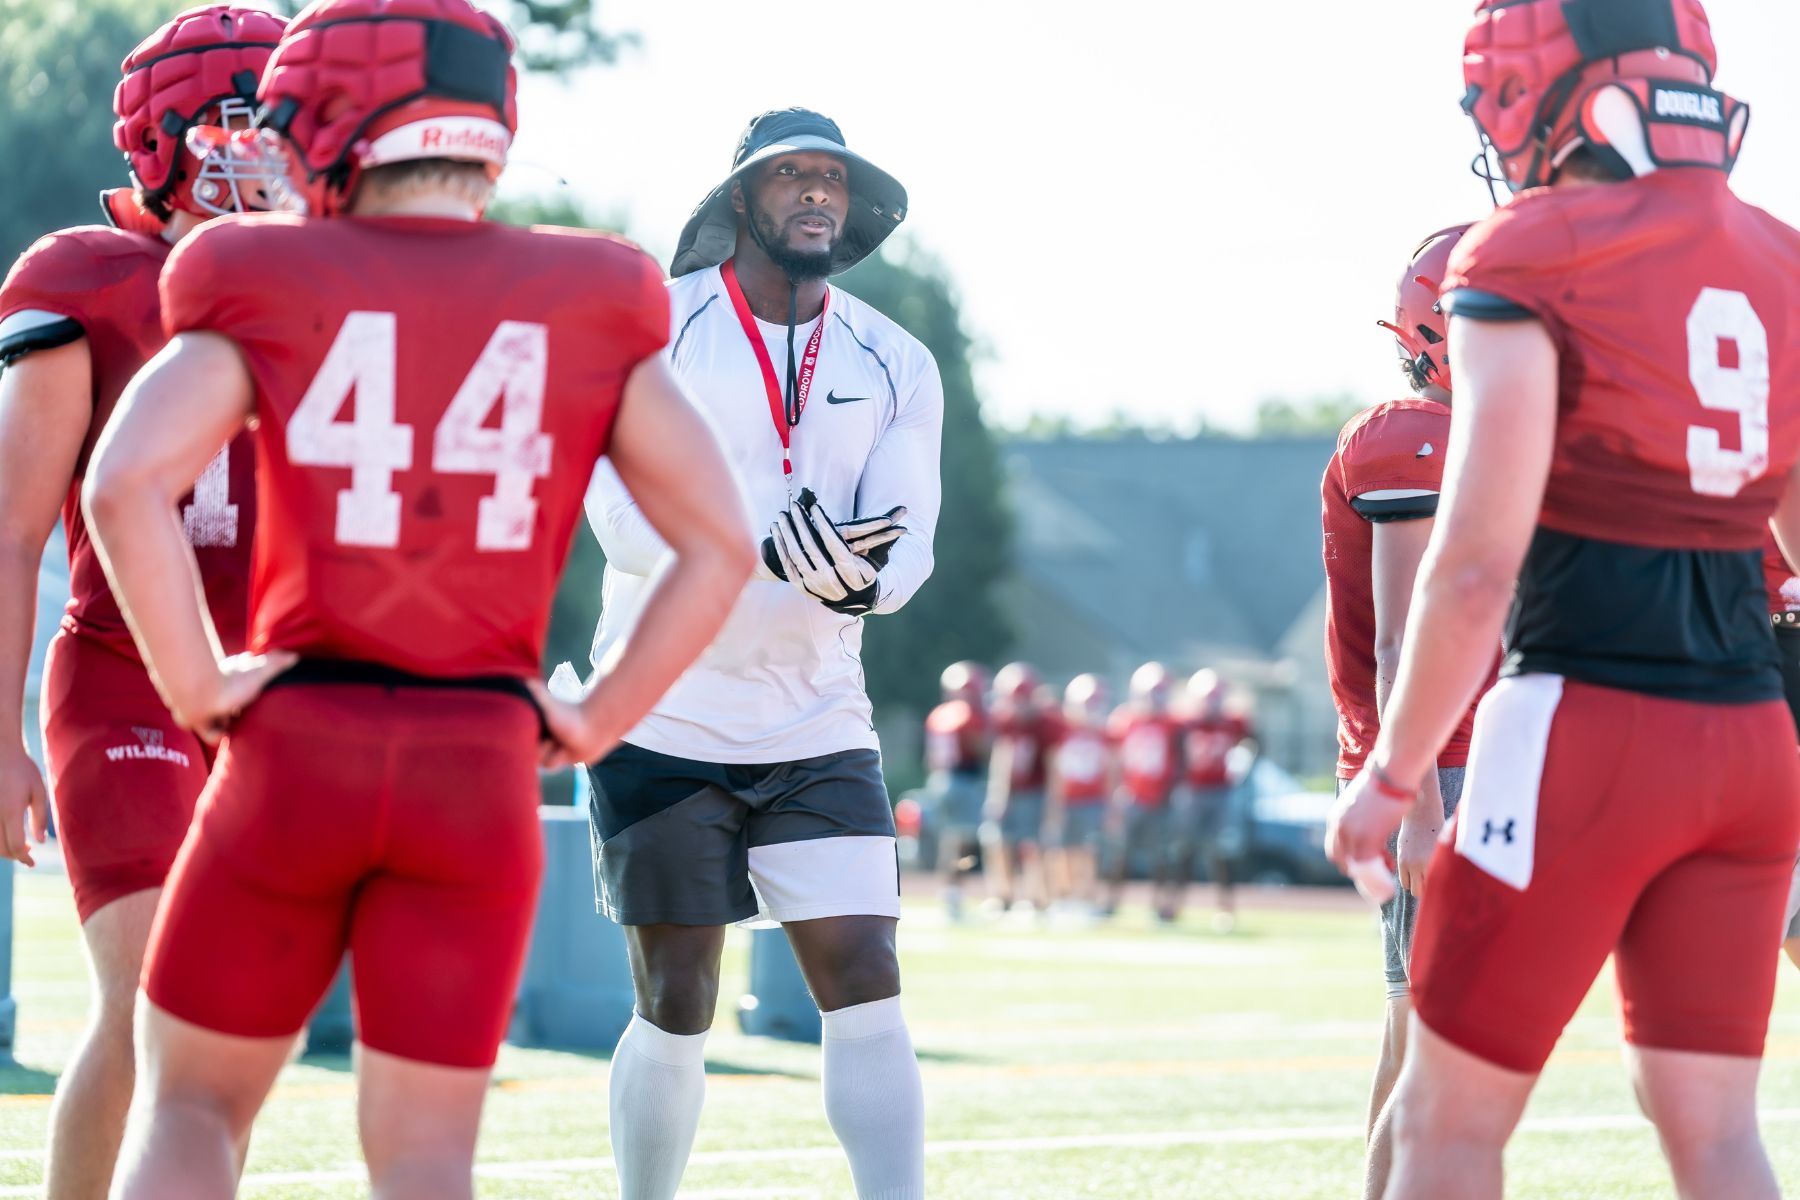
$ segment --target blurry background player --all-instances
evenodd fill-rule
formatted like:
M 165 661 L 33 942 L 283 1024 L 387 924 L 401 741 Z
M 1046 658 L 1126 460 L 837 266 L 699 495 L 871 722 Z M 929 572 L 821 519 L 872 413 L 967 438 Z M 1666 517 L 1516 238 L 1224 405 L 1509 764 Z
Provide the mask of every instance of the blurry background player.
M 1204 858 L 1215 887 L 1214 929 L 1229 933 L 1235 926 L 1234 874 L 1248 847 L 1248 797 L 1240 785 L 1246 768 L 1236 750 L 1249 747 L 1253 736 L 1245 714 L 1230 710 L 1228 689 L 1215 670 L 1204 669 L 1189 678 L 1182 701 L 1183 730 L 1182 781 L 1177 796 L 1177 820 L 1186 827 L 1181 837 L 1185 853 L 1176 870 L 1171 908 L 1178 917 L 1196 863 Z
M 1444 286 L 1457 391 L 1445 492 L 1410 614 L 1401 667 L 1374 747 L 1334 813 L 1328 844 L 1338 862 L 1378 860 L 1487 675 L 1489 650 L 1511 612 L 1504 676 L 1482 700 L 1453 845 L 1439 844 L 1419 918 L 1412 966 L 1414 1012 L 1395 1115 L 1396 1157 L 1387 1200 L 1500 1196 L 1503 1153 L 1545 1060 L 1609 954 L 1614 956 L 1634 1091 L 1658 1132 L 1681 1196 L 1766 1200 L 1779 1192 L 1758 1132 L 1755 1098 L 1800 819 L 1800 772 L 1760 575 L 1763 530 L 1772 515 L 1784 549 L 1800 552 L 1800 325 L 1800 235 L 1734 197 L 1727 183 L 1749 112 L 1710 85 L 1717 56 L 1698 0 L 1485 0 L 1465 44 L 1466 105 L 1514 198 L 1457 245 Z
M 987 713 L 987 671 L 980 664 L 964 661 L 947 667 L 940 678 L 944 700 L 929 713 L 925 725 L 925 745 L 928 771 L 927 788 L 936 827 L 938 863 L 943 879 L 945 906 L 952 921 L 962 918 L 962 882 L 972 865 L 986 793 L 986 777 L 992 733 Z
M 231 167 L 304 199 L 312 216 L 265 215 L 219 222 L 189 237 L 163 271 L 164 325 L 174 340 L 130 385 L 95 454 L 84 497 L 98 549 L 157 686 L 180 724 L 225 747 L 162 899 L 144 972 L 142 1087 L 115 1196 L 221 1197 L 233 1194 L 250 1123 L 348 947 L 355 975 L 360 1132 L 376 1196 L 468 1197 L 482 1097 L 511 1009 L 542 869 L 536 768 L 603 754 L 704 646 L 726 615 L 755 555 L 725 462 L 657 355 L 669 329 L 666 292 L 656 264 L 626 243 L 584 232 L 523 230 L 480 220 L 515 128 L 510 37 L 465 0 L 329 0 L 306 9 L 270 59 L 259 93 L 267 129 L 212 147 Z M 633 636 L 579 708 L 534 696 L 552 594 L 596 459 L 605 452 L 676 552 Z M 194 563 L 173 503 L 253 413 L 262 503 L 248 660 L 226 659 L 193 587 Z M 292 148 L 295 181 L 284 187 L 282 139 Z M 248 709 L 272 673 L 299 661 Z
M 1771 532 L 1765 540 L 1763 553 L 1764 575 L 1783 682 L 1783 690 L 1798 732 L 1800 728 L 1800 577 L 1796 576 Z M 1800 966 L 1800 858 L 1796 859 L 1795 879 L 1791 887 L 1788 905 L 1788 923 L 1784 931 L 1784 949 L 1796 966 Z
M 114 98 L 116 143 L 125 154 L 135 186 L 103 195 L 105 210 L 118 227 L 84 226 L 49 234 L 17 260 L 0 294 L 0 614 L 0 851 L 30 866 L 29 836 L 43 840 L 44 787 L 18 736 L 39 560 L 60 507 L 70 558 L 71 597 L 47 657 L 41 708 L 46 756 L 59 833 L 91 968 L 90 1022 L 58 1084 L 50 1124 L 45 1188 L 51 1198 L 106 1195 L 133 1085 L 132 1006 L 151 917 L 212 762 L 209 747 L 173 722 L 148 678 L 95 555 L 79 505 L 79 486 L 95 443 L 127 381 L 164 343 L 156 281 L 173 244 L 208 218 L 244 205 L 250 198 L 216 170 L 204 170 L 184 144 L 188 133 L 248 126 L 258 76 L 284 25 L 280 19 L 257 10 L 218 6 L 189 10 L 152 34 L 127 57 Z M 177 502 L 221 643 L 229 653 L 243 648 L 254 505 L 252 449 L 239 437 L 207 466 L 193 492 Z
M 1119 783 L 1109 815 L 1111 854 L 1108 896 L 1102 913 L 1109 916 L 1117 912 L 1130 868 L 1135 861 L 1148 861 L 1152 882 L 1152 907 L 1161 920 L 1173 920 L 1179 890 L 1175 877 L 1186 853 L 1186 831 L 1177 829 L 1172 818 L 1172 796 L 1181 777 L 1182 723 L 1172 712 L 1172 685 L 1168 669 L 1159 662 L 1142 664 L 1131 676 L 1128 700 L 1113 713 L 1108 722 L 1109 736 L 1117 750 Z
M 983 865 L 991 900 L 1003 911 L 1025 897 L 1040 911 L 1048 907 L 1048 888 L 1043 851 L 1049 757 L 1054 739 L 1055 710 L 1044 706 L 1039 676 L 1031 665 L 1015 661 L 996 673 L 992 711 L 993 750 L 988 773 L 988 793 L 981 830 Z
M 1066 686 L 1049 767 L 1049 809 L 1046 820 L 1047 865 L 1053 876 L 1053 891 L 1058 900 L 1078 904 L 1091 913 L 1097 903 L 1098 859 L 1108 800 L 1114 780 L 1115 756 L 1106 729 L 1108 698 L 1104 682 L 1096 675 L 1083 673 Z
M 896 180 L 846 147 L 839 127 L 816 112 L 791 108 L 758 115 L 739 138 L 728 177 L 703 200 L 683 231 L 673 264 L 671 365 L 718 430 L 758 530 L 768 530 L 762 566 L 718 640 L 614 754 L 592 768 L 596 876 L 603 912 L 628 927 L 638 1008 L 612 1059 L 610 1135 L 625 1200 L 666 1200 L 676 1193 L 704 1104 L 704 1039 L 715 1014 L 725 926 L 761 915 L 784 925 L 823 1021 L 823 1089 L 826 1114 L 847 1156 L 859 1195 L 901 1199 L 923 1194 L 923 1096 L 902 1008 L 895 932 L 900 911 L 895 830 L 860 660 L 863 618 L 898 611 L 930 576 L 940 495 L 941 381 L 931 353 L 896 324 L 826 281 L 872 253 L 905 215 L 907 195 Z M 587 511 L 608 559 L 598 653 L 608 653 L 645 608 L 644 581 L 665 552 L 630 498 L 602 468 L 590 492 Z
M 1434 524 L 1451 432 L 1451 375 L 1446 324 L 1437 296 L 1452 251 L 1466 230 L 1465 226 L 1435 232 L 1414 248 L 1396 289 L 1394 320 L 1378 323 L 1394 335 L 1403 374 L 1417 397 L 1378 404 L 1352 418 L 1343 429 L 1321 485 L 1324 565 L 1327 579 L 1326 659 L 1339 721 L 1339 791 L 1362 769 L 1398 671 L 1414 584 Z M 1401 889 L 1380 910 L 1387 998 L 1383 1036 L 1368 1108 L 1369 1145 L 1364 1196 L 1379 1200 L 1387 1183 L 1392 1143 L 1390 1098 L 1404 1059 L 1410 1004 L 1409 965 L 1412 934 L 1426 869 L 1460 795 L 1474 713 L 1472 705 L 1426 775 L 1417 800 L 1402 820 L 1394 849 Z

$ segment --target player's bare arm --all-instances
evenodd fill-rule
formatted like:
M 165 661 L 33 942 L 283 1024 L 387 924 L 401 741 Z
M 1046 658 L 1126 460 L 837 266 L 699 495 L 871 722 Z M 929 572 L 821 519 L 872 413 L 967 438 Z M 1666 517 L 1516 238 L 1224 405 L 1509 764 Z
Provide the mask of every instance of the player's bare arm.
M 641 362 L 628 381 L 607 455 L 653 529 L 674 552 L 655 573 L 639 624 L 601 666 L 594 687 L 578 707 L 539 694 L 556 741 L 546 761 L 555 765 L 598 760 L 635 726 L 717 634 L 754 567 L 757 556 L 738 489 L 709 426 L 691 406 L 660 355 Z
M 193 552 L 183 532 L 176 505 L 207 464 L 238 431 L 252 411 L 252 380 L 233 344 L 219 335 L 191 332 L 177 336 L 129 385 L 97 446 L 83 490 L 84 507 L 109 580 L 155 684 L 177 722 L 212 741 L 293 657 L 280 654 L 226 661 L 207 609 Z
M 1770 521 L 1770 526 L 1789 565 L 1800 559 L 1800 464 L 1790 472 L 1782 501 Z
M 1547 331 L 1539 321 L 1485 323 L 1456 318 L 1451 327 L 1459 383 L 1443 497 L 1417 585 L 1401 665 L 1369 765 L 1334 808 L 1326 850 L 1336 863 L 1379 858 L 1443 745 L 1480 686 L 1492 656 L 1537 519 L 1552 460 L 1559 355 Z
M 43 551 L 72 478 L 91 417 L 91 362 L 85 337 L 64 345 L 27 354 L 0 372 L 0 722 L 10 733 L 0 741 L 0 854 L 33 866 L 30 843 L 44 841 L 48 814 L 47 791 L 40 771 L 27 753 L 20 736 L 22 700 L 35 620 L 36 579 Z
M 1408 616 L 1420 566 L 1432 532 L 1434 518 L 1373 524 L 1371 540 L 1371 586 L 1375 624 L 1375 696 L 1377 716 L 1383 715 L 1397 677 Z M 1444 824 L 1443 803 L 1436 772 L 1427 770 L 1417 799 L 1402 821 L 1396 853 L 1396 871 L 1400 885 L 1417 896 L 1423 896 L 1426 871 Z

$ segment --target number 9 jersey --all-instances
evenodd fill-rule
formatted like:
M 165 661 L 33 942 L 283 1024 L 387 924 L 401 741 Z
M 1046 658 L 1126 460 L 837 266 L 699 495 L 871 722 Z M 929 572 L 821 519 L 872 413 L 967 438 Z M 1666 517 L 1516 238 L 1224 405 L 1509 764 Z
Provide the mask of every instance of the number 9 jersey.
M 1444 301 L 1451 314 L 1488 320 L 1537 319 L 1558 349 L 1561 378 L 1554 456 L 1536 535 L 1522 571 L 1503 675 L 1545 672 L 1604 686 L 1687 700 L 1749 703 L 1780 696 L 1758 552 L 1800 447 L 1800 234 L 1734 196 L 1720 170 L 1668 168 L 1629 182 L 1526 192 L 1465 236 L 1451 260 Z
M 424 217 L 306 218 L 263 214 L 218 220 L 188 238 L 170 259 L 162 278 L 164 323 L 169 335 L 206 330 L 232 339 L 254 379 L 260 525 L 254 548 L 250 648 L 375 663 L 431 678 L 537 675 L 551 601 L 593 467 L 607 446 L 628 375 L 668 340 L 668 305 L 660 268 L 637 249 L 606 235 Z

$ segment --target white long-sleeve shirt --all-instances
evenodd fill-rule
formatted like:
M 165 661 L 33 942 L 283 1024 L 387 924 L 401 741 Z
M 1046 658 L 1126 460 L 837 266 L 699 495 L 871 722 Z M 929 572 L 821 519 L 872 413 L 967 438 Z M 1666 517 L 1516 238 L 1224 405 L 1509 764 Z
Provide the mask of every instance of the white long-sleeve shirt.
M 905 528 L 878 580 L 877 615 L 895 612 L 909 600 L 931 573 L 940 497 L 939 461 L 943 404 L 941 378 L 929 350 L 892 321 L 834 286 L 807 407 L 792 435 L 792 496 L 809 486 L 830 518 L 842 522 L 906 506 Z M 785 762 L 858 748 L 879 749 L 860 661 L 862 621 L 833 612 L 791 585 L 758 571 L 713 644 L 625 740 L 652 751 L 705 761 L 735 763 Z M 782 467 L 782 448 L 756 357 L 715 268 L 689 274 L 669 285 L 673 325 L 667 360 L 694 402 L 712 424 L 734 473 L 757 541 L 792 503 Z M 602 614 L 592 656 L 597 664 L 635 622 L 649 576 L 668 552 L 609 465 L 602 461 L 586 496 L 587 516 L 607 557 Z M 778 379 L 786 379 L 787 327 L 758 321 Z M 817 322 L 796 329 L 795 352 L 803 353 Z

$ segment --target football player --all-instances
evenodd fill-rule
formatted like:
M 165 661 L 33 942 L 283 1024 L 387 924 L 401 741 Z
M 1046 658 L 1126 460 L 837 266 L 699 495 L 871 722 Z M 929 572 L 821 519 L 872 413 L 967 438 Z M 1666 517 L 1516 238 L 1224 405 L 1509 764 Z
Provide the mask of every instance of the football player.
M 979 664 L 965 661 L 947 667 L 940 678 L 944 700 L 929 713 L 924 728 L 928 772 L 927 791 L 933 798 L 933 811 L 936 817 L 938 862 L 943 878 L 945 907 L 952 921 L 962 919 L 962 882 L 974 853 L 985 797 L 987 764 L 992 745 L 987 708 L 988 671 Z
M 1055 850 L 1052 860 L 1058 899 L 1081 904 L 1090 914 L 1097 900 L 1098 856 L 1108 797 L 1114 782 L 1115 756 L 1106 731 L 1108 689 L 1097 675 L 1077 675 L 1065 688 L 1056 742 L 1050 758 L 1048 831 Z
M 1344 427 L 1322 481 L 1323 558 L 1327 581 L 1326 659 L 1339 721 L 1339 792 L 1357 775 L 1374 741 L 1397 670 L 1416 578 L 1435 519 L 1449 443 L 1452 369 L 1447 352 L 1447 326 L 1438 297 L 1451 253 L 1469 227 L 1459 226 L 1429 235 L 1411 254 L 1397 285 L 1394 320 L 1378 322 L 1393 335 L 1412 398 L 1378 404 L 1354 416 Z M 1388 1103 L 1403 1060 L 1410 1008 L 1408 972 L 1412 934 L 1427 866 L 1460 794 L 1473 719 L 1472 705 L 1425 777 L 1416 803 L 1403 820 L 1394 851 L 1400 888 L 1381 910 L 1387 1001 L 1383 1037 L 1368 1109 L 1369 1148 L 1364 1195 L 1380 1200 L 1392 1158 Z
M 211 764 L 211 749 L 172 720 L 146 674 L 93 548 L 79 505 L 79 488 L 93 448 L 127 380 L 164 344 L 156 280 L 173 244 L 212 216 L 248 206 L 254 199 L 218 168 L 203 169 L 187 142 L 249 125 L 257 78 L 284 25 L 260 10 L 217 5 L 184 12 L 149 36 L 126 57 L 114 97 L 115 137 L 134 184 L 104 193 L 102 207 L 114 226 L 82 226 L 51 233 L 16 262 L 0 292 L 0 724 L 0 853 L 31 866 L 31 840 L 45 836 L 45 788 L 18 735 L 38 564 L 60 507 L 70 562 L 70 598 L 47 658 L 40 709 L 50 796 L 91 968 L 90 1022 L 58 1083 L 50 1124 L 46 1187 L 49 1198 L 105 1196 L 124 1127 L 133 1085 L 132 1004 L 152 915 Z M 252 447 L 241 437 L 219 451 L 172 510 L 192 547 L 216 633 L 228 653 L 243 648 L 254 505 Z
M 1187 852 L 1183 831 L 1177 830 L 1171 817 L 1173 794 L 1182 772 L 1182 723 L 1172 711 L 1172 684 L 1169 671 L 1159 662 L 1141 665 L 1130 678 L 1129 697 L 1109 718 L 1108 733 L 1118 754 L 1118 782 L 1109 819 L 1112 847 L 1109 894 L 1102 914 L 1116 914 L 1132 861 L 1145 858 L 1151 866 L 1152 906 L 1161 920 L 1175 919 L 1170 894 L 1178 865 Z
M 1456 247 L 1443 289 L 1458 384 L 1443 503 L 1421 571 L 1398 676 L 1367 762 L 1341 799 L 1329 834 L 1332 856 L 1364 876 L 1406 814 L 1487 673 L 1488 650 L 1511 612 L 1503 677 L 1482 700 L 1453 840 L 1437 849 L 1413 947 L 1413 1018 L 1399 1091 L 1390 1200 L 1501 1195 L 1503 1150 L 1552 1047 L 1609 955 L 1615 958 L 1631 1075 L 1684 1197 L 1771 1198 L 1779 1192 L 1757 1129 L 1755 1094 L 1800 817 L 1800 769 L 1760 578 L 1761 533 L 1772 515 L 1783 548 L 1800 552 L 1800 488 L 1789 485 L 1800 443 L 1800 235 L 1734 196 L 1728 184 L 1749 111 L 1710 85 L 1718 59 L 1699 0 L 1482 0 L 1465 46 L 1466 109 L 1478 125 L 1494 174 L 1518 194 Z
M 241 1141 L 304 1023 L 350 950 L 356 991 L 360 1133 L 376 1196 L 468 1197 L 482 1096 L 510 1012 L 542 868 L 536 768 L 599 757 L 715 635 L 755 560 L 727 464 L 660 361 L 670 317 L 660 269 L 632 246 L 586 231 L 523 230 L 480 220 L 516 129 L 511 37 L 468 0 L 329 0 L 309 6 L 285 34 L 261 78 L 261 129 L 209 149 L 308 212 L 222 220 L 190 237 L 168 261 L 161 282 L 168 345 L 129 386 L 93 457 L 83 497 L 100 555 L 156 685 L 179 723 L 210 741 L 231 729 L 159 908 L 143 974 L 141 1119 L 116 1195 L 226 1197 L 235 1189 Z M 552 593 L 594 464 L 606 454 L 674 551 L 634 637 L 610 658 L 579 705 L 552 700 L 537 681 Z M 193 563 L 170 504 L 253 414 L 262 503 L 250 616 L 252 658 L 225 659 L 192 585 Z
M 1247 716 L 1229 707 L 1226 684 L 1216 671 L 1204 668 L 1189 679 L 1184 693 L 1183 776 L 1177 799 L 1186 828 L 1182 836 L 1185 854 L 1176 869 L 1172 906 L 1178 913 L 1197 859 L 1204 855 L 1215 887 L 1214 930 L 1228 934 L 1236 925 L 1234 872 L 1248 847 L 1248 799 L 1237 794 L 1243 777 L 1234 752 L 1254 742 Z
M 1002 911 L 1008 909 L 1027 891 L 1039 911 L 1048 907 L 1048 894 L 1042 853 L 1049 757 L 1054 740 L 1054 712 L 1040 704 L 1040 677 L 1031 665 L 1015 661 L 996 673 L 992 716 L 994 729 L 993 748 L 988 774 L 988 792 L 981 831 L 984 869 L 992 877 L 991 892 Z

